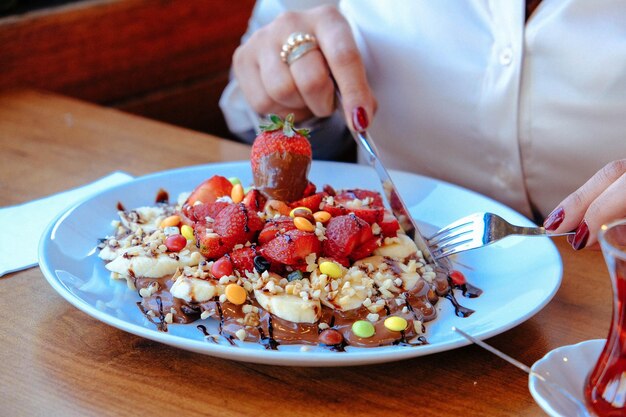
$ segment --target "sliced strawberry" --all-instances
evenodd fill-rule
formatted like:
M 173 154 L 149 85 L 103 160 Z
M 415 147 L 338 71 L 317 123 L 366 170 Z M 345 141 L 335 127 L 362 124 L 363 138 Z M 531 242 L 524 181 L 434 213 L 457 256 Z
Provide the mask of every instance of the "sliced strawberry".
M 295 225 L 292 218 L 288 216 L 280 216 L 280 217 L 268 220 L 265 225 L 258 237 L 258 243 L 262 245 L 266 243 L 275 238 L 278 233 L 284 233 L 290 230 L 296 229 Z
M 328 194 L 324 192 L 320 192 L 301 199 L 289 204 L 292 208 L 299 207 L 308 207 L 311 211 L 315 212 L 320 210 L 320 205 L 322 202 L 323 198 L 327 196 Z
M 251 241 L 256 232 L 260 231 L 264 227 L 264 222 L 255 211 L 251 210 L 242 203 L 237 204 L 230 204 L 219 212 L 212 226 L 213 230 L 222 237 L 226 237 L 234 240 L 235 244 L 240 243 L 244 243 Z
M 267 200 L 265 196 L 258 190 L 253 188 L 246 194 L 242 202 L 245 205 L 252 210 L 256 212 L 262 211 L 265 205 Z
M 330 216 L 337 217 L 349 214 L 348 210 L 342 206 L 331 205 L 324 203 L 322 203 L 320 209 L 326 211 L 332 215 Z
M 254 272 L 254 257 L 257 256 L 257 252 L 255 246 L 250 247 L 245 247 L 233 250 L 229 255 L 235 270 L 237 270 L 240 274 L 244 274 L 246 272 Z
M 328 256 L 324 256 L 327 258 L 329 258 L 337 262 L 343 266 L 347 268 L 350 268 L 351 264 L 349 259 L 346 257 Z
M 247 208 L 244 204 L 229 204 L 219 212 L 211 226 L 212 230 L 208 233 L 206 225 L 198 222 L 194 228 L 198 246 L 202 254 L 209 259 L 214 259 L 230 252 L 235 245 L 242 244 L 252 240 L 255 234 L 262 228 L 264 224 L 257 213 Z
M 366 199 L 370 200 L 368 207 L 383 207 L 383 203 L 382 196 L 377 192 L 371 190 L 361 189 L 352 189 L 350 190 L 343 190 L 338 193 L 335 198 L 335 201 L 350 201 L 355 199 L 366 200 Z
M 385 211 L 383 207 L 372 207 L 372 208 L 364 206 L 356 207 L 349 207 L 345 206 L 346 200 L 339 200 L 335 197 L 334 205 L 330 205 L 326 203 L 321 203 L 320 209 L 327 211 L 334 217 L 353 213 L 370 224 L 381 222 L 383 220 Z M 352 201 L 351 199 L 346 201 Z
M 396 237 L 397 233 L 400 228 L 400 224 L 393 214 L 386 211 L 384 215 L 383 219 L 379 224 L 381 229 L 381 233 L 383 237 Z
M 232 238 L 225 238 L 213 232 L 208 232 L 206 227 L 202 225 L 199 225 L 194 228 L 194 233 L 196 240 L 196 244 L 202 255 L 209 259 L 216 259 L 224 255 L 230 251 L 236 243 L 234 242 Z
M 303 197 L 307 197 L 312 195 L 316 193 L 316 188 L 315 184 L 310 181 L 309 181 L 303 193 Z
M 204 203 L 191 205 L 184 204 L 183 208 L 183 213 L 194 225 L 195 223 L 206 224 L 207 222 L 207 217 L 214 219 L 219 213 L 223 209 L 231 203 L 219 201 L 221 202 Z
M 323 243 L 323 252 L 324 256 L 339 258 L 347 258 L 358 248 L 373 237 L 371 226 L 366 222 L 353 214 L 349 214 L 331 218 L 326 227 L 326 239 Z
M 384 208 L 355 208 L 351 209 L 349 208 L 348 210 L 353 213 L 360 218 L 364 220 L 369 224 L 379 223 L 383 221 L 385 211 Z
M 374 250 L 378 248 L 381 244 L 382 238 L 375 236 L 370 239 L 362 244 L 354 250 L 352 252 L 350 255 L 350 259 L 354 261 L 365 258 L 371 255 Z
M 192 206 L 198 201 L 205 203 L 212 203 L 217 199 L 224 196 L 231 196 L 232 184 L 227 178 L 215 174 L 214 176 L 206 180 L 202 183 L 191 193 L 186 202 L 186 204 Z
M 311 253 L 319 254 L 321 250 L 321 245 L 319 240 L 314 233 L 294 229 L 283 233 L 277 234 L 276 237 L 264 245 L 261 249 L 264 256 L 271 261 L 278 262 L 288 265 L 301 265 L 305 263 L 304 259 Z

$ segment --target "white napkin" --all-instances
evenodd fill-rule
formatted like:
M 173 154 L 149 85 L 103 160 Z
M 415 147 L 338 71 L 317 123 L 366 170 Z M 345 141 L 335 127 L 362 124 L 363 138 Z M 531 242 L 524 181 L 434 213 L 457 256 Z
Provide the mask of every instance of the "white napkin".
M 134 177 L 122 172 L 115 172 L 94 182 L 76 189 L 60 193 L 24 204 L 0 209 L 0 230 L 2 231 L 0 239 L 0 277 L 6 274 L 35 266 L 38 262 L 38 246 L 40 238 L 45 229 L 54 218 L 81 200 L 100 191 L 130 180 Z

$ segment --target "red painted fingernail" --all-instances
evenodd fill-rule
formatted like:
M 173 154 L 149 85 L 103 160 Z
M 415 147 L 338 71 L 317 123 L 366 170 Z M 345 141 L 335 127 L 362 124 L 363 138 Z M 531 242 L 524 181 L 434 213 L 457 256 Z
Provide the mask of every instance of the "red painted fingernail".
M 560 225 L 564 219 L 565 213 L 563 207 L 558 207 L 557 209 L 553 210 L 545 220 L 543 224 L 546 230 L 553 231 L 557 229 Z
M 354 129 L 359 132 L 363 132 L 368 128 L 369 124 L 369 120 L 366 112 L 363 107 L 358 107 L 353 110 L 352 115 L 352 120 Z
M 585 247 L 586 244 L 589 237 L 589 229 L 587 224 L 585 220 L 583 220 L 576 230 L 576 232 L 571 243 L 573 248 L 576 250 L 579 250 Z

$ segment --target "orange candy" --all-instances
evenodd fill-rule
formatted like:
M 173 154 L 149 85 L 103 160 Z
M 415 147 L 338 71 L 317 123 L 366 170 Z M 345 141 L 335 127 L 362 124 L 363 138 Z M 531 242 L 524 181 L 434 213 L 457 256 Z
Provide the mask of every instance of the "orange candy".
M 226 286 L 225 293 L 226 297 L 228 301 L 234 304 L 239 305 L 244 304 L 247 298 L 247 293 L 243 287 L 236 284 L 232 283 Z
M 244 195 L 244 190 L 242 185 L 240 184 L 235 184 L 232 189 L 231 194 L 231 198 L 234 203 L 239 203 L 243 201 Z
M 162 228 L 177 226 L 180 222 L 180 217 L 177 215 L 173 215 L 166 218 L 161 221 L 160 226 Z
M 316 222 L 325 223 L 329 221 L 331 217 L 332 217 L 330 213 L 326 211 L 318 211 L 313 214 L 313 216 Z
M 315 231 L 315 227 L 310 221 L 303 217 L 295 217 L 293 221 L 296 228 L 302 231 L 308 232 L 312 232 Z

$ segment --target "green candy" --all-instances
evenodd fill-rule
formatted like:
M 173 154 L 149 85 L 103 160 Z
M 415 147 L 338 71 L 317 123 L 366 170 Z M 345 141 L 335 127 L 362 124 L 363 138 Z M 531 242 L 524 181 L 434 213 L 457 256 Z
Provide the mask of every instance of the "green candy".
M 368 321 L 364 320 L 359 320 L 354 322 L 352 326 L 352 332 L 358 337 L 363 338 L 367 338 L 372 337 L 375 333 L 375 329 L 372 323 Z
M 240 179 L 237 177 L 231 177 L 227 179 L 231 182 L 231 183 L 233 186 L 241 183 Z

